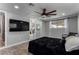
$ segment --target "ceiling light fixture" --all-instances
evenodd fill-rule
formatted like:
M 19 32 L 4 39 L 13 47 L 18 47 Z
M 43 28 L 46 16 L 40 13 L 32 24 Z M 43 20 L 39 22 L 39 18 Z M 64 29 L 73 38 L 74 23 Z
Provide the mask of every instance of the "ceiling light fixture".
M 14 8 L 17 9 L 20 7 L 17 5 L 15 5 Z
M 66 13 L 62 13 L 63 17 L 65 14 Z
M 34 6 L 34 4 L 33 3 L 29 3 L 29 6 Z

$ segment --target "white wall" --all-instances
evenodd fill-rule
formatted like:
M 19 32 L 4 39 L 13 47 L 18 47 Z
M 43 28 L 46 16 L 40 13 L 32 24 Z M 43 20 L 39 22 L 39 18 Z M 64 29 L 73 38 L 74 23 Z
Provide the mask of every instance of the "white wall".
M 78 27 L 78 35 L 79 33 L 79 13 L 78 16 L 77 20 L 78 22 L 77 21 Z
M 77 21 L 77 17 L 72 17 L 68 19 L 63 19 L 65 20 L 64 25 L 65 23 L 65 28 L 58 28 L 60 29 L 53 28 L 49 28 L 49 22 L 45 22 L 45 36 L 55 38 L 62 38 L 62 34 L 68 34 L 69 32 L 73 32 L 77 33 L 79 29 L 79 27 L 78 26 L 79 24 L 76 22 L 79 22 L 79 21 Z M 78 24 L 78 25 L 77 25 L 77 24 Z
M 22 17 L 18 15 L 17 15 L 7 12 L 7 17 L 6 21 L 7 19 L 6 24 L 6 29 L 7 27 L 6 31 L 7 43 L 7 45 L 10 45 L 18 43 L 25 41 L 28 41 L 29 39 L 29 32 L 28 31 L 16 32 L 9 32 L 9 19 L 14 19 L 18 20 L 29 21 L 27 19 L 23 19 L 23 17 Z
M 45 36 L 47 37 L 58 38 L 62 38 L 62 34 L 66 33 L 65 32 L 65 29 L 63 28 L 59 29 L 53 28 L 49 28 L 49 22 L 45 22 Z
M 43 36 L 43 29 L 42 25 L 43 27 L 43 23 L 39 18 L 36 22 L 36 25 L 39 24 L 40 25 L 40 29 L 38 31 L 36 28 L 36 38 L 44 37 Z M 36 27 L 37 27 L 38 26 L 36 26 Z
M 49 22 L 45 22 L 45 36 L 48 37 L 49 37 Z
M 46 32 L 45 29 L 46 31 L 45 25 L 46 27 L 45 23 L 47 22 L 43 21 L 42 22 L 42 36 L 45 37 L 46 36 Z
M 49 35 L 50 37 L 55 38 L 62 38 L 62 34 L 64 34 L 65 29 L 64 28 L 62 29 L 58 29 L 52 28 L 54 29 L 50 29 L 49 33 L 50 31 Z
M 44 36 L 45 29 L 44 31 L 45 27 L 44 29 L 45 25 L 44 27 L 44 22 L 41 20 L 37 18 L 31 18 L 30 20 L 30 30 L 33 30 L 31 28 L 34 28 L 32 26 L 34 23 L 35 27 L 34 25 L 35 33 L 30 34 L 30 40 L 33 40 Z M 40 28 L 40 30 L 35 29 L 37 28 L 36 25 L 39 24 Z
M 78 32 L 78 28 L 77 23 L 78 22 L 77 17 L 72 17 L 68 19 L 68 24 L 69 32 L 73 32 L 77 33 Z

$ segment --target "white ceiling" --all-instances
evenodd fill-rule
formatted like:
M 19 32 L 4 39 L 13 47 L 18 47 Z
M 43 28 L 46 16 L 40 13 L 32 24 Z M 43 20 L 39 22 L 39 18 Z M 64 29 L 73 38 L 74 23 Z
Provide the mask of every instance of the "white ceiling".
M 51 16 L 50 18 L 44 19 L 46 20 L 50 19 L 50 20 L 58 18 L 65 16 L 69 15 L 67 16 L 72 15 L 78 13 L 79 13 L 79 4 L 77 3 L 48 3 L 44 4 L 36 4 L 40 7 L 38 8 L 47 8 L 49 10 L 47 11 L 57 10 L 57 15 L 55 16 Z M 63 15 L 61 14 L 65 13 L 65 15 Z
M 79 4 L 77 3 L 35 3 L 34 6 L 29 6 L 28 3 L 0 3 L 0 9 L 3 10 L 16 14 L 21 16 L 25 17 L 29 15 L 30 16 L 32 14 L 36 14 L 34 11 L 42 12 L 42 9 L 45 8 L 47 9 L 47 11 L 57 10 L 57 15 L 55 16 L 51 16 L 50 19 L 61 17 L 63 16 L 62 13 L 65 13 L 65 16 L 74 14 L 79 12 Z M 19 7 L 19 9 L 15 9 L 14 6 L 14 5 L 18 5 Z M 39 15 L 38 14 L 38 16 L 39 16 Z M 49 19 L 49 18 L 48 17 L 48 19 Z M 46 19 L 45 18 L 45 20 L 46 20 Z
M 28 10 L 28 5 L 25 3 L 0 3 L 0 9 L 6 11 L 19 15 L 23 16 L 21 15 L 26 16 L 22 14 L 27 14 Z M 19 6 L 19 9 L 15 9 L 14 6 L 17 5 Z

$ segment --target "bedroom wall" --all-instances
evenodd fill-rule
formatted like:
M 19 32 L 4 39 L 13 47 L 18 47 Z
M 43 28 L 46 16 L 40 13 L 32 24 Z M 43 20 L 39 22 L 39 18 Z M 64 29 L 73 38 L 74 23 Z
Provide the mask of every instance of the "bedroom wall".
M 9 20 L 10 18 L 18 20 L 28 21 L 29 23 L 29 20 L 27 19 L 25 19 L 21 16 L 7 12 L 7 16 L 6 25 L 6 33 L 7 43 L 8 47 L 10 45 L 16 44 L 22 42 L 30 40 L 29 39 L 29 31 L 16 32 L 9 32 Z
M 78 27 L 78 35 L 79 33 L 79 13 L 78 15 L 78 19 L 77 17 L 78 23 L 77 21 Z
M 45 36 L 48 37 L 49 37 L 49 22 L 45 22 Z
M 78 28 L 77 21 L 78 23 L 77 16 L 74 17 L 72 17 L 68 19 L 68 24 L 69 32 L 73 32 L 77 33 L 78 32 Z
M 74 17 L 72 17 L 68 19 L 64 19 L 65 20 L 65 26 L 66 26 L 66 28 L 62 28 L 63 29 L 49 28 L 49 26 L 47 26 L 47 24 L 46 25 L 45 28 L 47 29 L 45 31 L 46 33 L 45 32 L 46 36 L 53 37 L 53 38 L 62 38 L 62 34 L 68 34 L 69 32 L 74 32 L 77 33 L 79 31 L 79 27 L 78 26 L 79 24 L 77 23 L 79 21 L 77 20 L 77 16 Z M 46 23 L 49 23 L 49 22 L 46 22 Z M 48 35 L 48 34 L 50 34 Z M 77 24 L 78 24 L 78 25 Z M 48 28 L 49 28 L 49 29 Z
M 57 28 L 49 28 L 49 37 L 56 38 L 62 38 L 62 34 L 66 33 L 65 32 L 65 29 L 63 28 L 55 29 Z
M 44 33 L 43 30 L 43 24 L 44 22 L 42 20 L 38 19 L 36 23 L 36 38 L 39 38 L 44 36 L 43 33 Z M 37 24 L 39 24 L 40 29 L 38 31 L 37 28 Z
M 68 33 L 68 29 L 66 28 L 67 29 L 63 28 L 59 29 L 53 28 L 49 28 L 49 22 L 45 22 L 45 36 L 47 37 L 58 38 L 62 38 L 62 34 L 67 33 Z M 67 23 L 66 21 L 65 25 Z
M 7 44 L 8 46 L 11 45 L 15 44 L 26 41 L 27 42 L 31 40 L 39 38 L 45 36 L 45 27 L 44 29 L 45 25 L 44 22 L 41 20 L 35 17 L 37 16 L 35 15 L 33 15 L 33 18 L 32 17 L 29 17 L 27 19 L 21 16 L 8 12 L 7 11 L 7 16 L 6 27 L 7 29 L 6 30 L 7 34 L 6 32 Z M 30 37 L 29 32 L 30 31 L 17 32 L 9 32 L 9 20 L 10 18 L 17 19 L 17 20 L 21 20 L 25 21 L 30 22 L 30 19 L 31 18 L 31 20 L 34 20 L 33 21 L 35 25 L 35 32 L 34 37 L 32 34 Z M 40 30 L 38 32 L 36 29 L 36 24 L 39 24 L 40 26 Z M 35 19 L 33 19 L 34 17 Z M 31 26 L 30 25 L 30 27 L 31 27 Z
M 50 29 L 49 33 L 49 37 L 56 38 L 62 38 L 62 34 L 64 34 L 65 29 L 64 28 L 62 29 Z
M 45 33 L 47 32 L 45 30 L 47 29 L 45 28 L 46 24 L 45 26 L 46 22 L 44 21 L 42 21 L 42 36 L 45 37 L 47 35 Z
M 45 29 L 44 31 L 45 27 L 44 29 L 45 25 L 44 27 L 44 22 L 41 20 L 37 18 L 31 18 L 30 21 L 30 31 L 32 31 L 34 27 L 35 30 L 33 34 L 32 32 L 30 35 L 30 40 L 32 40 L 45 36 L 44 32 L 45 34 Z M 37 26 L 38 24 L 40 29 L 38 30 L 37 31 Z

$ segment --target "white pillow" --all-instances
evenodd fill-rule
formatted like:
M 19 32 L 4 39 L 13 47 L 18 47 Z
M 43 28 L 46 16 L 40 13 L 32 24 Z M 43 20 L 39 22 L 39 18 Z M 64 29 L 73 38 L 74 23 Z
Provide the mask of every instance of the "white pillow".
M 79 37 L 79 34 L 76 34 L 76 37 Z
M 75 36 L 70 36 L 65 39 L 66 41 L 74 37 Z
M 71 36 L 67 38 L 66 39 L 65 47 L 66 51 L 70 51 L 79 49 L 79 37 Z

